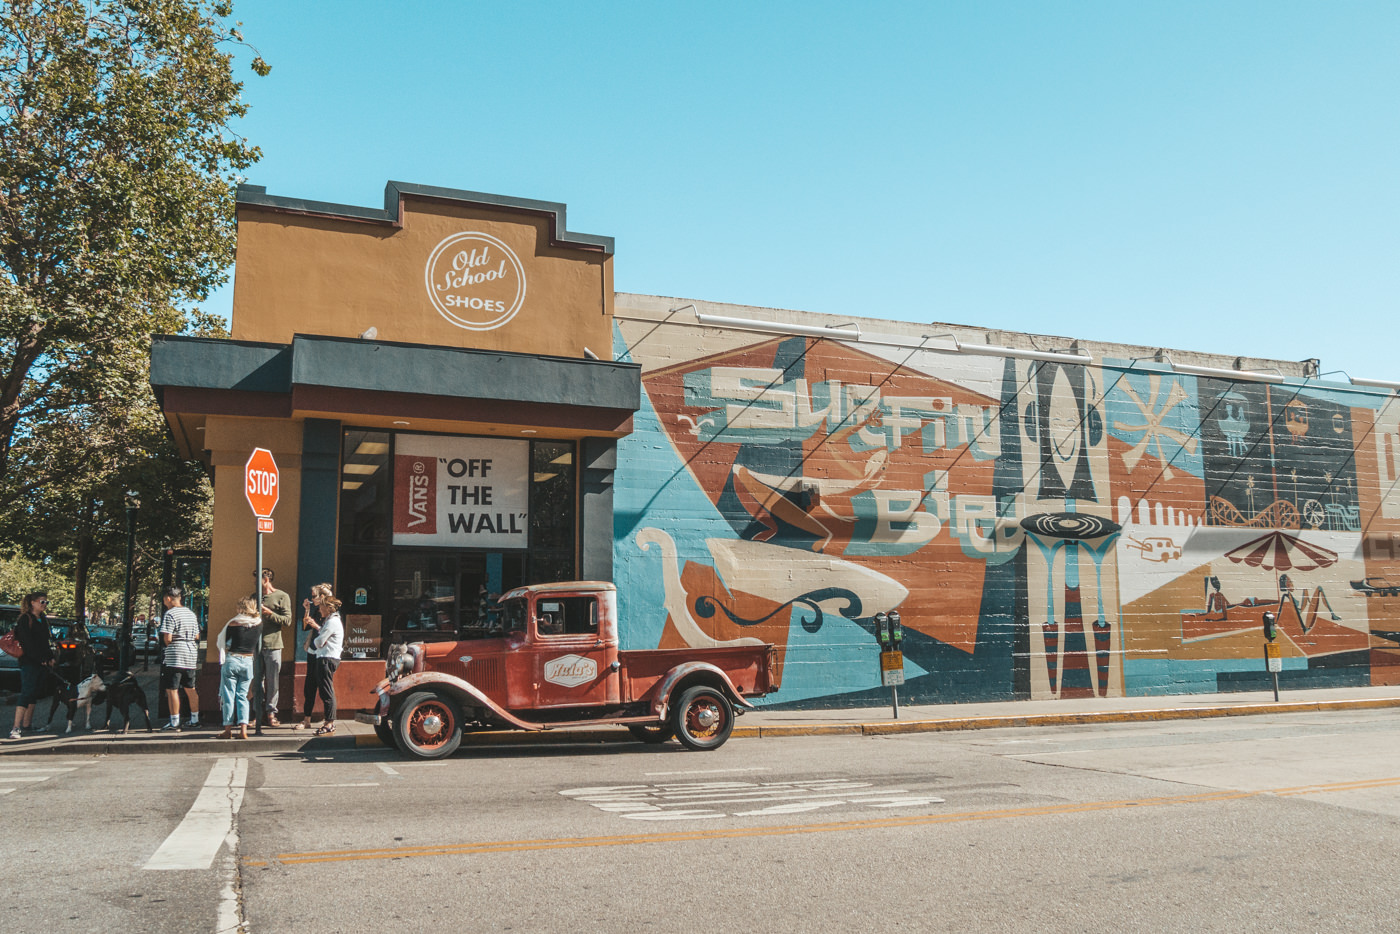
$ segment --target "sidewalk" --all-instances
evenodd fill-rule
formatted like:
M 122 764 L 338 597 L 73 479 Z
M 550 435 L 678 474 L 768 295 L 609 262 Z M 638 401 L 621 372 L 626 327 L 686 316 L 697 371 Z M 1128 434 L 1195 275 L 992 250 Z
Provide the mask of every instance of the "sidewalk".
M 1334 710 L 1400 709 L 1400 685 L 1285 692 L 1275 704 L 1272 692 L 1046 701 L 1020 701 L 951 705 L 901 706 L 897 720 L 889 707 L 802 711 L 749 711 L 738 718 L 732 737 L 765 738 L 816 735 L 861 735 L 1140 722 Z M 317 737 L 286 725 L 277 728 L 265 727 L 262 736 L 251 735 L 247 741 L 216 739 L 221 728 L 214 726 L 167 733 L 147 733 L 139 711 L 134 717 L 141 726 L 126 734 L 75 731 L 64 736 L 43 733 L 17 741 L 0 741 L 0 755 L 50 753 L 84 756 L 117 753 L 209 753 L 314 752 L 381 744 L 373 727 L 350 720 L 339 720 L 335 736 Z M 581 727 L 538 732 L 507 731 L 467 734 L 462 746 L 568 743 L 633 742 L 629 733 L 622 727 Z M 0 721 L 7 735 L 13 708 L 0 707 Z M 40 718 L 47 714 L 47 701 L 39 707 Z

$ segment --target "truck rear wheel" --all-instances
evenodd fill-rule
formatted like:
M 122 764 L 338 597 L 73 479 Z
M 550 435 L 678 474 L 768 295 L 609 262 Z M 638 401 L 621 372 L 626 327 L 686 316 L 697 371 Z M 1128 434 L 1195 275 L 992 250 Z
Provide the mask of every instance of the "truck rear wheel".
M 713 750 L 724 744 L 731 734 L 734 724 L 734 715 L 731 703 L 723 693 L 706 686 L 696 686 L 685 691 L 672 709 L 672 724 L 677 738 L 686 747 L 695 750 Z
M 418 758 L 431 759 L 446 757 L 459 747 L 462 736 L 462 721 L 458 707 L 451 699 L 436 692 L 426 691 L 410 694 L 399 707 L 393 722 L 393 733 L 398 747 L 402 752 Z

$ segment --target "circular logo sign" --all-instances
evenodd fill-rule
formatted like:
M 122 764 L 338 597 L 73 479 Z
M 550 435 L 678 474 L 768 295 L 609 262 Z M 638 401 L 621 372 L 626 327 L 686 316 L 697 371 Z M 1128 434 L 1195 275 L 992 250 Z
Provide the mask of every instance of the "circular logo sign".
M 462 232 L 446 238 L 432 251 L 425 268 L 425 283 L 430 300 L 444 318 L 457 326 L 472 330 L 491 330 L 506 324 L 521 308 L 526 292 L 526 282 L 523 265 L 517 256 L 506 244 L 494 237 L 480 232 Z

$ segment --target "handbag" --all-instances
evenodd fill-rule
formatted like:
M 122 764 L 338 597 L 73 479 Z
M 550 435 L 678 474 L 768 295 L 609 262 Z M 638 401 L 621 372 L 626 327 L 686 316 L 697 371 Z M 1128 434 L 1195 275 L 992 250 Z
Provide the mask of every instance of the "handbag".
M 23 656 L 23 650 L 17 637 L 13 629 L 0 636 L 0 650 L 9 655 L 18 659 Z

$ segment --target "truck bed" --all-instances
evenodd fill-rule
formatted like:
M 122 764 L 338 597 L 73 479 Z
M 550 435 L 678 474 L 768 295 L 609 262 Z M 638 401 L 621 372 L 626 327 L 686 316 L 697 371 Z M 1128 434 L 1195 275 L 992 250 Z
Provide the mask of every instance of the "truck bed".
M 759 696 L 776 691 L 779 687 L 777 671 L 777 651 L 775 645 L 757 645 L 620 651 L 619 658 L 625 678 L 623 689 L 628 702 L 644 697 L 661 678 L 678 665 L 688 662 L 704 662 L 715 666 L 727 675 L 743 696 Z

